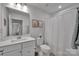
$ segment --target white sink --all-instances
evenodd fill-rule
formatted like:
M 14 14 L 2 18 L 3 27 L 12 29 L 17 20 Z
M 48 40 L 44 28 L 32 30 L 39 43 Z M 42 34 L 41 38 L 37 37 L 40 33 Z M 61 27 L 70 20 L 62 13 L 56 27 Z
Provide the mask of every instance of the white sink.
M 15 40 L 11 40 L 11 42 L 16 42 L 24 40 L 27 40 L 25 39 L 17 39 Z

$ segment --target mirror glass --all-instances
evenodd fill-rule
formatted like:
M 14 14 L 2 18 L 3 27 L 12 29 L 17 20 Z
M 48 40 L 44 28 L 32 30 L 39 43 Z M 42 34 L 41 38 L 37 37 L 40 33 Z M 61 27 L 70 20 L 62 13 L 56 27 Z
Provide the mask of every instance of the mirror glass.
M 23 25 L 22 21 L 23 20 L 12 19 L 12 35 L 22 35 L 22 23 Z

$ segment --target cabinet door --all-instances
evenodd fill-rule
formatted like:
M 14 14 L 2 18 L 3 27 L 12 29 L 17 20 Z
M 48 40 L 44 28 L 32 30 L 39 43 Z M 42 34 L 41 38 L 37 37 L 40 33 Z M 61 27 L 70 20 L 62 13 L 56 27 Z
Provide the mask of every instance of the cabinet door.
M 24 48 L 23 47 L 22 54 L 24 56 L 34 56 L 34 49 L 31 45 L 29 46 L 28 46 Z
M 23 44 L 23 48 L 27 47 L 28 46 L 33 46 L 31 47 L 35 48 L 35 41 L 30 41 L 28 42 L 24 42 Z
M 16 45 L 12 45 L 4 47 L 4 53 L 17 50 L 21 50 L 21 44 L 14 44 Z
M 4 53 L 3 56 L 21 56 L 21 55 L 20 51 L 16 50 L 17 51 L 13 51 L 6 53 Z
M 0 56 L 2 56 L 3 52 L 0 52 Z
M 3 55 L 1 54 L 0 54 L 1 57 Z

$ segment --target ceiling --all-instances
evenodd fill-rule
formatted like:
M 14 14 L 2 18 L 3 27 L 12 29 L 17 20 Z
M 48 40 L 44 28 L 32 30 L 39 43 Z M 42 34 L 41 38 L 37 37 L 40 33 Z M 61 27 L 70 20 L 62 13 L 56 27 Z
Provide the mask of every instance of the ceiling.
M 31 3 L 28 5 L 31 5 L 41 9 L 42 10 L 46 11 L 48 13 L 52 13 L 56 12 L 60 10 L 62 10 L 69 7 L 76 5 L 78 3 Z M 59 8 L 59 6 L 60 6 L 60 7 Z

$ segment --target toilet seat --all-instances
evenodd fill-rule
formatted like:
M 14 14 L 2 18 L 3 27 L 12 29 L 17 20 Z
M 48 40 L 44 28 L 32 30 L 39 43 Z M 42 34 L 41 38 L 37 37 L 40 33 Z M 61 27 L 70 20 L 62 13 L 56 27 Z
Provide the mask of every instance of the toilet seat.
M 50 53 L 49 52 L 51 48 L 47 45 L 41 45 L 40 47 L 42 52 L 46 53 Z

